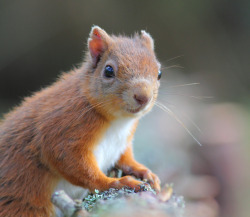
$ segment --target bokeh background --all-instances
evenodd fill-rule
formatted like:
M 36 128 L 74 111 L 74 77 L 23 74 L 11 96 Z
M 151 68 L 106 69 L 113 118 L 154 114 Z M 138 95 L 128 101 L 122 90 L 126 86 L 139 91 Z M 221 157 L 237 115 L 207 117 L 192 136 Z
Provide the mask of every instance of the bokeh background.
M 5 1 L 0 0 L 0 117 L 14 106 L 18 105 L 24 97 L 40 89 L 53 83 L 62 71 L 68 71 L 82 61 L 89 31 L 93 24 L 101 26 L 109 33 L 132 35 L 136 31 L 144 29 L 152 35 L 155 41 L 156 53 L 163 66 L 163 73 L 159 101 L 173 111 L 175 116 L 156 108 L 141 121 L 135 139 L 135 155 L 138 160 L 146 164 L 160 176 L 163 183 L 173 182 L 175 191 L 179 194 L 184 195 L 188 202 L 186 212 L 186 216 L 194 216 L 211 217 L 215 216 L 230 217 L 244 217 L 249 216 L 250 186 L 250 176 L 249 172 L 250 162 L 250 66 L 250 1 L 217 0 L 192 0 L 186 1 L 174 0 L 156 1 L 140 0 L 136 1 L 129 0 L 125 1 L 109 0 L 76 1 L 42 0 Z M 177 121 L 176 117 L 182 121 L 185 127 Z M 202 145 L 197 143 L 196 138 Z

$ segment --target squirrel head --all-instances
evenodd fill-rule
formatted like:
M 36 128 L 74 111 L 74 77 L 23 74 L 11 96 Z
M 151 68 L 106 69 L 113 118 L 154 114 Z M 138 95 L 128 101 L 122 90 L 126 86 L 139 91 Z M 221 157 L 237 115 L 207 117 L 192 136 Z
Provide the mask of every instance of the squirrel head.
M 122 36 L 115 36 L 107 34 L 104 30 L 97 26 L 94 26 L 91 31 L 88 41 L 88 49 L 86 57 L 87 59 L 85 67 L 87 67 L 83 76 L 84 82 L 84 90 L 89 101 L 98 111 L 110 117 L 138 117 L 151 110 L 157 97 L 158 89 L 160 85 L 159 80 L 161 76 L 160 68 L 160 64 L 157 60 L 154 51 L 154 42 L 150 34 L 142 30 L 140 34 L 135 34 L 134 37 L 130 38 Z

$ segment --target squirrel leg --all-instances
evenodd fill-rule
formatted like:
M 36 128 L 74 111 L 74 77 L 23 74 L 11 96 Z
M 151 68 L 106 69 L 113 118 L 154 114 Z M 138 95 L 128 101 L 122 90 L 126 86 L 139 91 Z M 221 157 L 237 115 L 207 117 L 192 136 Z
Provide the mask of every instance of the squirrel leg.
M 117 164 L 118 167 L 123 170 L 124 173 L 128 175 L 133 175 L 138 178 L 141 178 L 142 180 L 146 180 L 151 186 L 154 189 L 158 192 L 160 191 L 160 181 L 157 175 L 151 172 L 148 168 L 143 165 L 139 163 L 134 159 L 132 149 L 132 145 L 129 145 L 124 153 L 121 157 Z
M 49 158 L 50 162 L 60 175 L 74 185 L 80 186 L 89 189 L 92 193 L 96 189 L 102 191 L 107 190 L 110 188 L 121 188 L 127 186 L 137 191 L 140 189 L 140 185 L 144 183 L 139 181 L 138 181 L 130 176 L 126 176 L 121 178 L 111 178 L 106 176 L 99 168 L 93 152 L 89 150 L 87 151 L 83 154 L 79 152 L 70 153 L 70 152 L 65 153 L 63 160 L 59 162 L 54 158 Z

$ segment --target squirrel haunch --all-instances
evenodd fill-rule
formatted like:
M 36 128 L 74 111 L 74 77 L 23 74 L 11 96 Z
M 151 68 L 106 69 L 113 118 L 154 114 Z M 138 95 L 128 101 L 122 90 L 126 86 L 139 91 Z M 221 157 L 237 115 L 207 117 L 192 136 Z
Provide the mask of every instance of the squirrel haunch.
M 44 89 L 25 99 L 22 104 L 6 115 L 0 125 L 0 216 L 11 216 L 40 217 L 53 215 L 55 209 L 50 201 L 51 196 L 62 180 L 72 185 L 93 191 L 97 189 L 101 191 L 106 190 L 111 187 L 118 188 L 128 186 L 137 190 L 142 182 L 136 180 L 129 176 L 118 178 L 110 178 L 105 175 L 107 169 L 115 165 L 123 170 L 126 174 L 145 179 L 159 192 L 160 184 L 158 177 L 147 168 L 133 159 L 132 140 L 139 118 L 151 109 L 157 96 L 159 86 L 158 75 L 160 65 L 155 56 L 153 40 L 149 34 L 144 31 L 131 38 L 120 36 L 109 36 L 101 27 L 93 26 L 88 41 L 88 49 L 82 66 L 62 75 L 60 79 L 51 86 Z M 111 76 L 104 75 L 106 65 L 112 72 Z

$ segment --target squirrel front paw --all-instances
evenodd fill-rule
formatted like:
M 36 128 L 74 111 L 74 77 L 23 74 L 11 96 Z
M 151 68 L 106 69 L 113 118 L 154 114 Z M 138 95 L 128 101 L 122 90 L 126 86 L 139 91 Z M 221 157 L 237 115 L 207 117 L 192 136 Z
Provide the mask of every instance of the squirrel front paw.
M 160 180 L 157 175 L 153 173 L 148 169 L 147 168 L 145 169 L 139 170 L 134 173 L 137 173 L 138 177 L 142 178 L 145 182 L 148 182 L 151 186 L 152 188 L 156 190 L 156 192 L 160 192 L 161 189 L 160 184 Z
M 145 184 L 144 182 L 136 180 L 133 177 L 129 176 L 123 176 L 125 177 L 118 178 L 115 180 L 111 182 L 109 187 L 111 188 L 115 188 L 120 189 L 123 187 L 128 187 L 134 189 L 136 193 L 137 192 L 140 191 L 141 187 L 141 185 Z
M 138 166 L 140 167 L 133 168 L 129 168 L 127 172 L 125 169 L 125 173 L 128 174 L 134 175 L 137 178 L 139 178 L 146 182 L 150 184 L 153 189 L 157 192 L 160 192 L 161 189 L 160 184 L 160 180 L 157 175 L 152 172 L 147 168 L 143 166 Z

